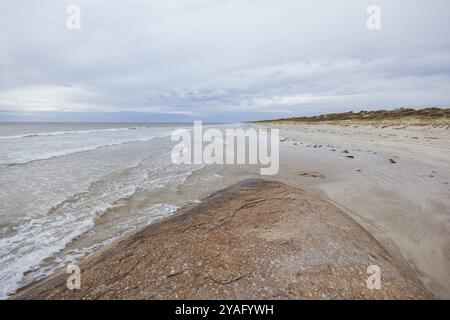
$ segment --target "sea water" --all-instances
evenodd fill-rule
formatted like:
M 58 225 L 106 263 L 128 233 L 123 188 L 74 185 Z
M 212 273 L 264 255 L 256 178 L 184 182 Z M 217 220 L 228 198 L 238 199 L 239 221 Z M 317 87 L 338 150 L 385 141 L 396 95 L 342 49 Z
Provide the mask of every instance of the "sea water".
M 207 168 L 203 165 L 176 165 L 172 163 L 170 155 L 172 147 L 170 136 L 173 131 L 180 128 L 188 128 L 192 124 L 62 123 L 0 123 L 0 298 L 6 298 L 22 286 L 51 273 L 57 268 L 61 267 L 110 242 L 126 232 L 150 223 L 175 211 L 182 206 L 233 181 L 224 179 L 216 168 Z

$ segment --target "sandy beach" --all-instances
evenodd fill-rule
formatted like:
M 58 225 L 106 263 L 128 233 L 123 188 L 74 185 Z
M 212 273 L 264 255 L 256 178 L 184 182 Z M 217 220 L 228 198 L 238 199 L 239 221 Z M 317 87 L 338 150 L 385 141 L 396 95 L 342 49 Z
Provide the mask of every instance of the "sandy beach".
M 291 185 L 319 194 L 341 208 L 374 236 L 398 261 L 402 261 L 415 272 L 424 285 L 439 298 L 450 298 L 450 173 L 450 133 L 447 126 L 411 125 L 403 123 L 393 125 L 376 122 L 371 124 L 346 122 L 339 124 L 318 124 L 272 123 L 263 125 L 279 129 L 283 140 L 280 155 L 282 165 L 277 179 Z
M 450 226 L 448 214 L 450 206 L 449 130 L 445 127 L 366 124 L 327 124 L 259 123 L 252 126 L 280 128 L 280 172 L 276 175 L 263 178 L 274 184 L 247 189 L 239 181 L 260 178 L 257 168 L 242 166 L 209 167 L 210 173 L 221 177 L 222 182 L 202 191 L 205 196 L 213 194 L 197 205 L 189 205 L 176 212 L 175 218 L 145 227 L 138 232 L 126 235 L 80 262 L 85 279 L 92 278 L 92 282 L 84 290 L 72 292 L 65 289 L 66 272 L 62 270 L 49 278 L 34 282 L 12 298 L 209 298 L 369 298 L 448 298 L 450 294 Z M 300 272 L 299 266 L 318 267 L 316 277 L 326 277 L 328 268 L 342 268 L 339 256 L 346 257 L 345 271 L 356 269 L 358 276 L 351 272 L 340 282 L 341 290 L 330 290 L 331 284 L 338 276 L 334 272 L 326 284 L 307 277 L 305 282 L 284 278 L 280 282 L 272 281 L 272 276 L 261 271 L 271 265 L 271 261 L 281 261 L 280 252 L 286 242 L 293 246 L 276 271 L 271 272 L 274 278 L 286 273 Z M 361 277 L 367 276 L 366 269 L 370 259 L 387 262 L 379 257 L 386 257 L 389 262 L 382 270 L 395 270 L 396 274 L 388 273 L 393 283 L 389 290 L 376 293 L 365 290 Z M 338 228 L 323 228 L 305 221 L 294 215 L 285 221 L 284 230 L 277 230 L 279 218 L 266 220 L 265 212 L 284 217 L 287 208 L 295 208 L 295 214 L 308 210 L 323 224 L 331 218 L 320 215 L 329 214 L 340 222 L 329 222 Z M 254 226 L 247 220 L 228 223 L 228 214 L 234 216 L 243 208 L 252 208 Z M 150 291 L 142 291 L 142 278 L 154 281 L 166 278 Z M 175 241 L 156 240 L 166 227 L 173 231 Z M 233 239 L 239 234 L 254 233 L 254 228 L 265 230 L 256 237 Z M 345 238 L 354 237 L 357 242 L 341 243 L 342 230 L 347 230 Z M 276 241 L 276 246 L 269 251 L 267 246 L 259 242 L 262 235 L 271 245 Z M 135 276 L 128 280 L 131 265 L 140 266 Z M 185 234 L 187 219 L 192 226 L 196 234 Z M 307 253 L 319 251 L 323 259 L 314 260 Z M 421 292 L 401 287 L 406 283 L 413 283 Z M 102 280 L 110 284 L 103 290 L 94 290 Z M 161 244 L 163 250 L 152 253 L 155 247 L 153 242 Z M 278 188 L 284 189 L 282 198 L 272 191 Z M 180 282 L 194 289 L 181 291 Z M 256 287 L 249 291 L 245 291 L 250 280 Z M 210 231 L 217 228 L 224 233 L 211 235 Z M 315 283 L 312 289 L 305 289 L 305 283 Z M 349 223 L 350 233 L 344 225 L 341 218 Z M 234 186 L 219 192 L 220 188 L 230 184 Z M 360 242 L 369 241 L 367 247 L 360 247 Z M 260 252 L 252 251 L 255 246 L 262 246 Z M 302 238 L 303 233 L 310 234 L 312 238 Z M 354 261 L 355 256 L 367 258 Z M 315 208 L 305 206 L 305 200 Z M 153 256 L 149 261 L 145 251 Z M 216 280 L 211 273 L 218 273 Z M 243 254 L 247 260 L 239 259 Z M 292 285 L 294 290 L 286 290 Z M 183 243 L 182 249 L 176 247 Z

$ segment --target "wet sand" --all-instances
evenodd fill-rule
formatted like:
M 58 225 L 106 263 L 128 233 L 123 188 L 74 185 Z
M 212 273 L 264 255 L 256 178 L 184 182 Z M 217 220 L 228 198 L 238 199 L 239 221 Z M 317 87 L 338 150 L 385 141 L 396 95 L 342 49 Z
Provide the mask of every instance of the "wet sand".
M 245 180 L 209 197 L 200 203 L 183 208 L 175 216 L 148 226 L 83 259 L 79 264 L 81 271 L 81 289 L 69 291 L 66 286 L 67 274 L 62 270 L 56 274 L 20 290 L 12 299 L 253 299 L 429 299 L 433 296 L 422 288 L 416 279 L 392 258 L 369 233 L 337 207 L 308 192 L 279 183 L 255 179 Z M 366 281 L 369 276 L 366 269 L 371 265 L 378 265 L 381 271 L 381 289 L 368 289 Z

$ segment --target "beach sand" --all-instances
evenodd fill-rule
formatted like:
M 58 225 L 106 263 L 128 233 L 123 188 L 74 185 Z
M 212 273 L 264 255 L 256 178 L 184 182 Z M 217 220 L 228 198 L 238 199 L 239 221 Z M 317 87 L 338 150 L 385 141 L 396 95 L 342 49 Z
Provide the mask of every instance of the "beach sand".
M 363 122 L 342 122 L 341 124 L 263 123 L 264 127 L 279 128 L 282 139 L 280 150 L 281 165 L 279 173 L 275 179 L 320 195 L 346 212 L 374 236 L 395 258 L 413 271 L 427 288 L 440 298 L 450 298 L 450 131 L 447 126 L 440 127 L 411 125 L 404 123 L 393 125 L 375 124 L 367 125 Z
M 398 265 L 373 237 L 340 209 L 310 193 L 279 183 L 255 179 L 245 180 L 209 197 L 200 203 L 180 210 L 175 216 L 148 226 L 93 254 L 80 262 L 81 274 L 81 289 L 71 291 L 66 288 L 67 275 L 63 270 L 50 277 L 22 289 L 12 299 L 263 299 L 427 299 L 433 297 L 409 273 Z M 381 271 L 381 289 L 368 289 L 366 282 L 368 277 L 367 268 L 371 265 L 378 265 Z
M 277 175 L 263 177 L 272 183 L 249 187 L 239 184 L 208 198 L 198 205 L 188 206 L 178 211 L 175 217 L 146 227 L 138 233 L 124 236 L 120 240 L 82 260 L 82 290 L 69 292 L 64 286 L 68 275 L 63 270 L 48 278 L 36 282 L 19 291 L 13 298 L 92 298 L 155 298 L 367 298 L 450 298 L 450 133 L 448 128 L 402 124 L 390 125 L 355 123 L 327 124 L 269 123 L 252 124 L 257 127 L 280 128 L 280 170 Z M 260 178 L 258 169 L 240 168 L 227 166 L 214 173 L 219 175 L 225 186 L 247 178 Z M 365 286 L 367 264 L 378 264 L 381 269 L 383 290 L 368 290 Z M 217 192 L 216 185 L 209 185 L 210 193 Z

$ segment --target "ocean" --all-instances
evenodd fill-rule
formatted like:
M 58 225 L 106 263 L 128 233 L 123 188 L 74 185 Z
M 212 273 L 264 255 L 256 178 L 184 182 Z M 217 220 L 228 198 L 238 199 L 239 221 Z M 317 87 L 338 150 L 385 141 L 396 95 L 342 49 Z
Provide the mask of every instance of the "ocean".
M 170 135 L 175 129 L 190 128 L 192 124 L 84 123 L 0 123 L 0 298 L 4 299 L 21 287 L 37 279 L 50 274 L 56 269 L 66 265 L 108 243 L 127 232 L 143 226 L 174 212 L 181 206 L 198 201 L 209 193 L 224 187 L 249 173 L 248 169 L 228 171 L 226 167 L 198 165 L 174 165 L 170 156 L 173 144 L 170 140 Z

